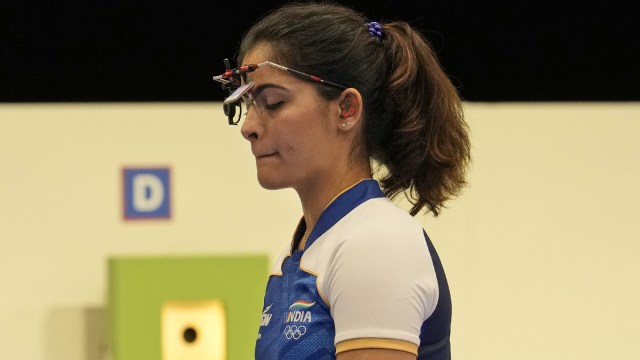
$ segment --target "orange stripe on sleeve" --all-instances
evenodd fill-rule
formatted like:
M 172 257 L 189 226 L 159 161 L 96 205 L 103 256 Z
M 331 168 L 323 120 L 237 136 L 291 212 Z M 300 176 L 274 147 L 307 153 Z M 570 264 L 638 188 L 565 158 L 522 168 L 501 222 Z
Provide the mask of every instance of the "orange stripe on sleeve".
M 411 353 L 417 356 L 418 352 L 418 345 L 409 342 L 401 340 L 378 338 L 361 338 L 357 339 L 354 339 L 342 341 L 336 345 L 336 354 L 346 351 L 360 349 L 388 349 L 404 351 Z

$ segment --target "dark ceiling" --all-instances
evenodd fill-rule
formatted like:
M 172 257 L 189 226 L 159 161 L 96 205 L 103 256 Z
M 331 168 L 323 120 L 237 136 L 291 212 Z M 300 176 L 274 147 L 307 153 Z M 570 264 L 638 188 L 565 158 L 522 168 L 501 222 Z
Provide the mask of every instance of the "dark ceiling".
M 225 93 L 209 78 L 223 71 L 222 58 L 234 56 L 242 33 L 265 12 L 285 2 L 275 0 L 222 2 L 218 0 L 151 1 L 147 0 L 44 1 L 38 0 L 0 4 L 0 46 L 0 102 L 206 101 L 221 100 Z M 406 20 L 424 32 L 435 48 L 445 69 L 466 101 L 620 101 L 640 100 L 640 38 L 636 29 L 640 18 L 640 1 L 425 1 L 418 3 L 398 0 L 370 1 L 341 1 L 362 11 L 372 20 Z

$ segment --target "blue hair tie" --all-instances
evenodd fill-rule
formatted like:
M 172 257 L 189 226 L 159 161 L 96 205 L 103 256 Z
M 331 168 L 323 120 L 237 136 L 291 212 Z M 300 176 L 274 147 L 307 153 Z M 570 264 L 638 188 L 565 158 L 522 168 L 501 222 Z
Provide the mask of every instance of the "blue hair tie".
M 368 30 L 371 35 L 376 37 L 379 40 L 381 40 L 383 35 L 382 29 L 381 25 L 377 22 L 374 21 L 372 22 L 364 24 L 367 26 Z

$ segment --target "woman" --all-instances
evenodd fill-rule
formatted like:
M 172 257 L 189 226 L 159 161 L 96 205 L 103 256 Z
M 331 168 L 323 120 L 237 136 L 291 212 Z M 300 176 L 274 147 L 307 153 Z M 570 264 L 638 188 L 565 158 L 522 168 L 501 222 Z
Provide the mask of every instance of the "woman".
M 293 4 L 278 9 L 253 26 L 243 38 L 238 59 L 241 66 L 215 78 L 235 91 L 225 102 L 225 112 L 233 111 L 242 97 L 247 110 L 241 131 L 255 155 L 259 184 L 268 189 L 294 188 L 299 196 L 304 214 L 291 242 L 276 263 L 267 285 L 255 359 L 428 359 L 450 359 L 449 343 L 451 308 L 448 286 L 438 255 L 418 222 L 388 200 L 404 192 L 412 203 L 411 216 L 425 209 L 437 216 L 445 201 L 458 193 L 464 184 L 465 169 L 470 159 L 467 127 L 463 120 L 460 99 L 424 38 L 404 22 L 377 23 L 366 20 L 362 15 L 345 7 L 325 4 Z M 381 182 L 372 179 L 374 171 Z

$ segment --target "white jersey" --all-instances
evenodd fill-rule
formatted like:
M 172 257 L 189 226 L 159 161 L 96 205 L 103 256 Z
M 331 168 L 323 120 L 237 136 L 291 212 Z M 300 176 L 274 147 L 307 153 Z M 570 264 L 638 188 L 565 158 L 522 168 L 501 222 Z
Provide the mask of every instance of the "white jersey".
M 348 350 L 367 348 L 383 348 L 400 350 L 422 355 L 428 354 L 429 359 L 449 359 L 450 300 L 447 284 L 437 255 L 419 223 L 386 198 L 374 180 L 364 180 L 341 194 L 326 208 L 311 233 L 302 251 L 294 250 L 306 226 L 302 221 L 291 245 L 283 253 L 274 266 L 267 288 L 261 325 L 256 348 L 256 359 L 335 359 L 336 354 Z

